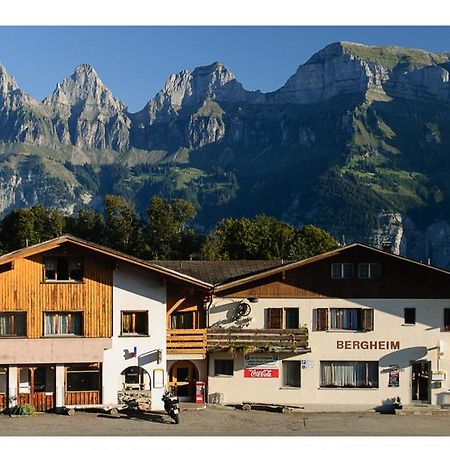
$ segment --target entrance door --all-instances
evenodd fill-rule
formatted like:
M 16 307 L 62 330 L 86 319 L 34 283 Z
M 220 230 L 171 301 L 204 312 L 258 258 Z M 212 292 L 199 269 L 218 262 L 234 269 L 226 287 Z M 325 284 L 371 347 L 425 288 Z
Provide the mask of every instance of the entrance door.
M 171 367 L 169 379 L 169 383 L 173 388 L 175 393 L 180 399 L 180 401 L 195 401 L 195 384 L 198 379 L 198 370 L 192 362 L 186 361 L 178 361 Z
M 37 366 L 33 367 L 18 367 L 18 393 L 17 404 L 19 405 L 27 403 L 33 405 L 37 411 L 46 411 L 52 409 L 54 405 L 55 377 L 55 372 L 54 367 L 46 366 Z
M 412 362 L 412 401 L 419 403 L 430 403 L 430 386 L 431 362 L 427 361 L 421 361 L 417 362 Z

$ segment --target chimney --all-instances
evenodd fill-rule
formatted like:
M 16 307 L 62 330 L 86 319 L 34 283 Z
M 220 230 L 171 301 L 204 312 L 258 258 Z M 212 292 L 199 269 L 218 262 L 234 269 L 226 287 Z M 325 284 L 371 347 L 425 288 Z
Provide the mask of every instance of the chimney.
M 390 241 L 384 241 L 386 242 L 382 242 L 381 246 L 383 251 L 388 253 L 392 253 L 392 245 Z

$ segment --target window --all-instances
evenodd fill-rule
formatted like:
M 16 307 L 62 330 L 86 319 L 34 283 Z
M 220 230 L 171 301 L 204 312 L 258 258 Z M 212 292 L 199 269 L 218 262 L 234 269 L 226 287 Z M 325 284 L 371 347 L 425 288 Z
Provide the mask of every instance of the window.
M 121 335 L 132 335 L 134 336 L 139 335 L 144 336 L 148 336 L 148 311 L 122 311 L 122 316 Z
M 272 329 L 294 329 L 299 328 L 299 308 L 267 308 L 267 328 Z
M 407 324 L 415 324 L 416 322 L 416 308 L 404 308 L 404 323 Z
M 50 313 L 44 313 L 44 335 L 47 336 L 70 335 L 82 335 L 82 312 L 52 312 Z
M 288 329 L 294 329 L 299 328 L 299 309 L 297 308 L 285 308 L 285 328 Z
M 193 319 L 193 313 L 191 312 L 178 312 L 180 313 L 175 313 L 171 315 L 171 329 L 193 329 L 194 322 Z
M 5 312 L 0 314 L 0 337 L 13 337 L 26 336 L 26 313 L 22 312 Z
M 448 308 L 444 309 L 444 328 L 443 326 L 444 331 L 450 331 L 450 309 L 446 309 Z
M 283 386 L 288 387 L 300 387 L 300 382 L 301 366 L 300 361 L 283 361 L 282 365 L 283 373 Z
M 335 330 L 348 330 L 368 332 L 374 330 L 374 310 L 367 308 L 329 308 L 318 308 L 316 311 L 316 331 L 325 331 L 330 329 Z
M 146 372 L 142 367 L 136 366 L 132 366 L 125 369 L 122 373 L 124 377 L 124 389 L 141 390 L 145 389 L 145 379 L 144 379 Z
M 334 279 L 351 279 L 353 276 L 353 264 L 351 263 L 333 263 L 331 266 L 331 278 Z
M 83 280 L 83 268 L 82 259 L 62 257 L 44 257 L 45 275 L 45 281 L 68 281 L 79 282 Z
M 336 387 L 359 388 L 378 388 L 378 361 L 321 361 L 321 387 Z
M 234 371 L 234 361 L 230 359 L 223 360 L 217 359 L 215 360 L 214 361 L 214 375 L 216 376 L 223 375 L 232 376 Z
M 66 370 L 66 390 L 71 392 L 82 391 L 100 391 L 100 370 L 97 364 L 84 364 L 82 365 L 76 365 L 68 366 Z
M 359 264 L 358 265 L 358 278 L 361 279 L 377 279 L 380 277 L 381 273 L 380 264 L 376 263 L 361 263 Z

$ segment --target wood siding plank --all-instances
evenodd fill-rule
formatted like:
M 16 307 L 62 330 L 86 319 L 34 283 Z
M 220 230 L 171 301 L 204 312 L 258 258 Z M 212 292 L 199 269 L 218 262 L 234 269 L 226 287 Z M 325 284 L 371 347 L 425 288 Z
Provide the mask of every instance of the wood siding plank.
M 45 282 L 43 276 L 43 254 L 35 255 L 28 258 L 20 258 L 15 261 L 13 269 L 0 273 L 0 311 L 21 311 L 27 313 L 27 334 L 29 338 L 39 338 L 43 336 L 43 312 L 48 311 L 83 311 L 84 337 L 112 337 L 112 266 L 110 261 L 93 253 L 67 247 L 67 256 L 82 256 L 84 264 L 84 281 L 80 283 L 63 282 L 57 283 Z

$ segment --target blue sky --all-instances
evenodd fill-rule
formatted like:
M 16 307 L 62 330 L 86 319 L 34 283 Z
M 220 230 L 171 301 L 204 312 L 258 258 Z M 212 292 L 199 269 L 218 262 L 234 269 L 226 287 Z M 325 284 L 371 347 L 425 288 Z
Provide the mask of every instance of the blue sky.
M 106 85 L 110 87 L 114 95 L 127 104 L 131 112 L 139 110 L 163 85 L 170 74 L 185 69 L 191 70 L 197 66 L 209 64 L 217 60 L 225 64 L 243 84 L 245 88 L 252 90 L 272 91 L 282 86 L 291 74 L 314 53 L 329 43 L 340 40 L 345 40 L 377 45 L 394 45 L 426 49 L 432 51 L 450 51 L 450 27 L 349 27 L 339 26 L 317 27 L 310 26 L 294 27 L 197 27 L 136 27 L 121 26 L 117 27 L 24 27 L 2 26 L 0 30 L 0 60 L 17 80 L 21 89 L 41 100 L 52 92 L 57 82 L 70 75 L 78 64 L 87 63 L 93 65 Z

